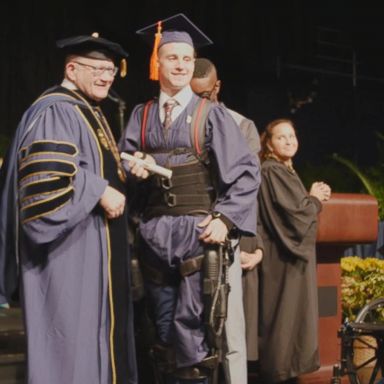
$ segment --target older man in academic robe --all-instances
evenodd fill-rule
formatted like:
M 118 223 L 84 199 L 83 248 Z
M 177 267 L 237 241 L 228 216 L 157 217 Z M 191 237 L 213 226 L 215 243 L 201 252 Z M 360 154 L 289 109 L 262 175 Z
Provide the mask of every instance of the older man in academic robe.
M 107 95 L 118 69 L 114 64 L 127 55 L 120 45 L 96 36 L 78 36 L 58 41 L 58 46 L 65 51 L 65 78 L 61 85 L 48 90 L 25 112 L 3 166 L 1 182 L 1 213 L 0 264 L 2 273 L 0 277 L 0 302 L 9 301 L 15 285 L 9 275 L 19 269 L 21 277 L 20 294 L 24 312 L 27 341 L 27 380 L 29 384 L 137 384 L 132 307 L 130 292 L 129 259 L 125 210 L 125 174 L 121 166 L 115 141 L 99 104 Z

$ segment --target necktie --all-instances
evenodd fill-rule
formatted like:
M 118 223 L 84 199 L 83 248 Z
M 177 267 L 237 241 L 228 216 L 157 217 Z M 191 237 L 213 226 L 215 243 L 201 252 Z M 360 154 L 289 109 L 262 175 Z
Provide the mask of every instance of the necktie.
M 165 117 L 164 120 L 164 128 L 167 130 L 170 126 L 172 122 L 171 114 L 174 107 L 178 104 L 176 100 L 172 99 L 168 99 L 164 104 Z

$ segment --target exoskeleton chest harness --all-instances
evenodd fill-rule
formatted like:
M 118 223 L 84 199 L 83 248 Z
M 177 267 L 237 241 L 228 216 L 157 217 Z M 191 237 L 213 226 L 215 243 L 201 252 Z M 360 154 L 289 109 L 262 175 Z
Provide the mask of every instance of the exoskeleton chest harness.
M 151 177 L 150 182 L 148 201 L 143 215 L 145 219 L 165 215 L 177 216 L 182 215 L 188 215 L 205 214 L 209 212 L 216 197 L 209 166 L 210 161 L 205 146 L 205 127 L 206 119 L 212 104 L 211 102 L 205 99 L 201 99 L 194 111 L 191 118 L 190 129 L 191 147 L 178 147 L 171 150 L 159 148 L 155 150 L 149 149 L 146 142 L 147 126 L 149 111 L 153 104 L 153 101 L 148 102 L 143 108 L 143 112 L 141 128 L 141 150 L 146 153 L 153 154 L 165 154 L 169 160 L 173 155 L 187 155 L 190 160 L 186 163 L 178 165 L 173 165 L 165 164 L 166 167 L 172 169 L 173 173 L 171 180 L 163 177 L 155 175 Z
M 164 372 L 185 380 L 194 380 L 208 377 L 211 384 L 218 382 L 218 362 L 222 360 L 223 328 L 227 313 L 227 305 L 229 289 L 228 278 L 228 269 L 233 259 L 232 249 L 229 243 L 225 245 L 211 245 L 206 247 L 203 255 L 196 256 L 181 263 L 177 277 L 170 275 L 165 271 L 156 270 L 150 266 L 143 263 L 142 268 L 145 278 L 159 285 L 176 284 L 179 279 L 201 270 L 203 271 L 204 319 L 207 342 L 211 351 L 210 356 L 198 364 L 192 367 L 177 369 L 172 361 L 173 351 L 166 352 L 163 346 L 155 345 L 151 351 L 153 359 L 156 379 L 159 384 L 164 383 Z M 180 165 L 164 165 L 173 170 L 172 179 L 168 179 L 155 175 L 151 177 L 149 198 L 144 213 L 144 219 L 165 215 L 172 216 L 206 214 L 211 210 L 216 197 L 209 156 L 205 147 L 206 123 L 212 103 L 206 99 L 200 99 L 192 115 L 190 129 L 191 147 L 181 147 L 171 150 L 158 149 L 155 151 L 147 148 L 146 141 L 147 123 L 150 109 L 153 105 L 153 101 L 149 101 L 143 108 L 141 130 L 141 150 L 146 153 L 166 153 L 169 159 L 172 155 L 185 154 L 191 155 L 192 160 Z

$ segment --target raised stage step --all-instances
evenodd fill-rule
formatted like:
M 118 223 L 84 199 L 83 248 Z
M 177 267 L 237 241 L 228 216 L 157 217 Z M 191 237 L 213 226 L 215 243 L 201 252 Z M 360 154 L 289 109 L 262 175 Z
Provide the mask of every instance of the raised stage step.
M 0 309 L 0 384 L 20 384 L 24 383 L 25 373 L 25 336 L 22 318 L 21 308 L 11 308 L 9 309 Z

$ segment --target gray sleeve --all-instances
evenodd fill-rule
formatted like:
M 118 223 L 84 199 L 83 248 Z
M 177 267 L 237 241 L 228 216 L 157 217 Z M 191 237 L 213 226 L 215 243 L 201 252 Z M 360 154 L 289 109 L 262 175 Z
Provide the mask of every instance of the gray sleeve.
M 252 153 L 258 158 L 258 154 L 260 150 L 260 139 L 257 128 L 252 120 L 245 118 L 241 121 L 240 125 L 240 129 L 243 134 Z

